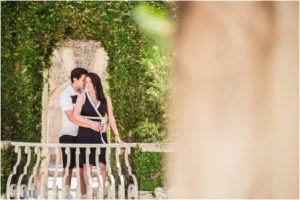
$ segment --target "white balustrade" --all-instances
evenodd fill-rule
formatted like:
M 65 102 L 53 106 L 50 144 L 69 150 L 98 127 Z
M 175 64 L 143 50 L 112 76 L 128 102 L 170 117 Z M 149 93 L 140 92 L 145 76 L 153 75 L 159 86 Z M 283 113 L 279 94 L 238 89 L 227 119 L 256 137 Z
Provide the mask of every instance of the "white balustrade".
M 7 199 L 15 198 L 16 199 L 66 199 L 70 197 L 71 188 L 65 184 L 69 171 L 68 169 L 70 165 L 71 148 L 75 148 L 77 185 L 76 188 L 76 199 L 80 199 L 81 195 L 80 172 L 79 160 L 80 148 L 86 148 L 86 162 L 89 163 L 89 156 L 91 152 L 91 148 L 96 148 L 95 158 L 96 162 L 96 166 L 98 185 L 93 192 L 93 175 L 92 170 L 88 164 L 86 165 L 89 184 L 87 188 L 87 197 L 90 199 L 94 198 L 101 199 L 107 198 L 108 199 L 116 199 L 116 180 L 112 172 L 111 159 L 111 150 L 116 148 L 116 163 L 117 171 L 120 182 L 118 185 L 117 196 L 120 199 L 125 199 L 125 179 L 121 167 L 120 158 L 122 147 L 125 151 L 125 164 L 128 170 L 129 177 L 131 177 L 131 180 L 128 186 L 128 199 L 138 199 L 138 187 L 136 177 L 132 173 L 128 158 L 132 148 L 137 146 L 137 143 L 122 144 L 60 144 L 50 143 L 44 144 L 38 143 L 16 142 L 8 142 L 15 147 L 15 152 L 17 156 L 16 162 L 13 168 L 13 172 L 8 177 L 6 189 L 6 195 Z M 64 176 L 62 177 L 61 188 L 61 193 L 59 189 L 58 172 L 61 168 L 59 165 L 59 154 L 61 154 L 61 148 L 64 148 L 67 155 L 67 164 Z M 53 179 L 51 186 L 48 183 L 50 159 L 50 150 L 54 147 L 56 156 Z M 101 174 L 101 169 L 99 165 L 99 156 L 101 153 L 101 148 L 106 148 L 106 169 L 107 173 L 105 184 L 104 179 Z M 27 157 L 26 163 L 23 169 L 23 173 L 18 177 L 16 177 L 17 169 L 20 163 L 22 154 L 22 150 L 23 148 Z M 36 159 L 32 174 L 28 174 L 28 169 L 32 157 L 31 152 L 31 148 L 35 149 L 33 155 Z M 37 185 L 33 183 L 34 178 L 38 176 L 38 171 L 39 167 L 42 167 L 42 172 L 39 184 L 39 192 Z M 28 183 L 25 183 L 24 178 L 27 174 L 29 176 Z M 41 161 L 45 159 L 44 166 L 40 166 Z M 17 183 L 13 183 L 13 180 L 17 180 Z
M 131 153 L 131 148 L 138 147 L 144 151 L 161 152 L 170 152 L 174 151 L 174 144 L 167 143 L 161 144 L 138 143 L 118 144 L 65 144 L 49 143 L 45 144 L 37 143 L 17 142 L 1 141 L 2 148 L 5 148 L 9 145 L 13 145 L 16 155 L 17 153 L 16 162 L 13 168 L 13 172 L 8 177 L 6 188 L 6 195 L 7 199 L 18 199 L 22 198 L 27 199 L 68 199 L 70 196 L 71 188 L 65 184 L 69 171 L 68 169 L 70 165 L 71 148 L 75 148 L 77 186 L 76 187 L 76 199 L 80 199 L 81 195 L 80 172 L 79 158 L 80 152 L 80 148 L 86 148 L 86 162 L 89 163 L 89 157 L 92 147 L 96 149 L 95 154 L 96 168 L 97 176 L 93 177 L 92 169 L 87 163 L 87 172 L 89 183 L 87 190 L 87 197 L 90 199 L 94 198 L 101 199 L 113 199 L 117 198 L 122 199 L 126 199 L 126 188 L 127 190 L 127 199 L 138 199 L 138 183 L 136 177 L 133 173 L 129 161 L 129 156 Z M 61 168 L 59 165 L 60 161 L 59 156 L 61 153 L 61 148 L 64 148 L 67 155 L 67 164 L 65 172 L 61 182 L 58 181 L 58 172 Z M 49 169 L 50 161 L 50 150 L 54 147 L 56 156 L 55 163 L 55 170 L 52 185 L 48 186 Z M 107 173 L 106 178 L 102 177 L 101 170 L 99 163 L 99 155 L 101 155 L 101 148 L 106 148 L 106 169 Z M 23 148 L 26 155 L 27 153 L 27 159 L 21 175 L 16 178 L 17 169 L 20 163 L 22 154 L 22 150 Z M 127 168 L 127 172 L 129 179 L 125 184 L 125 177 L 123 174 L 120 159 L 121 154 L 125 152 L 125 164 Z M 112 172 L 111 159 L 111 149 L 115 149 L 115 164 L 117 168 L 117 173 L 118 179 L 115 178 Z M 35 164 L 31 175 L 28 174 L 28 169 L 32 157 L 31 152 L 31 148 L 34 148 L 34 156 L 36 156 Z M 39 191 L 37 185 L 33 183 L 34 178 L 37 178 L 37 176 L 41 176 L 39 184 L 40 184 Z M 93 189 L 93 178 L 97 179 L 98 183 L 94 191 Z M 25 184 L 24 178 L 27 174 L 29 176 L 28 183 Z M 44 158 L 46 159 L 43 167 L 39 165 Z M 38 174 L 39 167 L 42 167 L 42 174 Z M 116 180 L 118 180 L 117 191 L 116 190 Z

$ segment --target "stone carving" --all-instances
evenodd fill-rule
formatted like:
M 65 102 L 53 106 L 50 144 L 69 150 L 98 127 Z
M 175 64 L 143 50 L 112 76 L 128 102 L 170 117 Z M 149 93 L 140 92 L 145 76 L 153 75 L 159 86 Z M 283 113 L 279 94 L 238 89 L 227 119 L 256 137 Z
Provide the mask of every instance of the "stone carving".
M 92 64 L 94 63 L 96 50 L 96 46 L 94 45 L 89 45 L 91 46 L 86 45 L 82 45 L 80 46 L 78 45 L 74 47 L 74 52 L 76 59 L 76 65 L 88 69 L 86 70 L 91 71 L 92 69 Z
M 69 77 L 67 70 L 64 65 L 63 59 L 61 53 L 62 50 L 56 49 L 55 49 L 53 53 L 52 62 L 53 65 L 49 71 L 51 81 L 50 84 L 51 90 L 52 90 L 57 87 L 55 86 L 61 85 L 66 82 L 68 81 L 68 77 Z

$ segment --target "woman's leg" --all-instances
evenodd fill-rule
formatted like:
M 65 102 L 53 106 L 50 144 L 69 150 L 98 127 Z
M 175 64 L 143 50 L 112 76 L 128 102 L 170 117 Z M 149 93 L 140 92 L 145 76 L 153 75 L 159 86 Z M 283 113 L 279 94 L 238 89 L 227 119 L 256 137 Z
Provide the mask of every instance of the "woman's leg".
M 72 171 L 74 169 L 69 169 L 69 173 L 67 177 L 66 176 L 66 180 L 65 184 L 69 186 L 70 188 L 71 186 Z M 64 177 L 64 176 L 66 172 L 65 173 L 65 168 L 63 168 L 62 177 Z
M 104 186 L 104 190 L 105 192 L 105 187 L 106 175 L 107 171 L 106 173 L 106 165 L 101 162 L 99 162 L 100 170 L 103 181 Z
M 80 182 L 81 190 L 81 194 L 84 195 L 86 194 L 86 186 L 83 173 L 84 169 L 82 168 L 80 168 Z
M 83 176 L 86 187 L 88 187 L 89 183 L 89 181 L 87 173 L 87 165 L 85 164 L 83 164 Z M 90 173 L 92 177 L 92 164 L 90 164 Z

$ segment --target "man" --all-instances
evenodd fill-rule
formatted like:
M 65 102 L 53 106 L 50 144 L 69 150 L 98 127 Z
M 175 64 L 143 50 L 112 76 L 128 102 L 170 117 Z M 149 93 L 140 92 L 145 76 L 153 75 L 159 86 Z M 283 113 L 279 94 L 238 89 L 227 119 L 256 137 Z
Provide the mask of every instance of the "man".
M 62 111 L 62 127 L 59 134 L 59 143 L 76 143 L 76 141 L 78 130 L 78 126 L 88 127 L 97 131 L 104 131 L 104 125 L 102 125 L 98 122 L 93 121 L 88 119 L 89 124 L 83 123 L 78 121 L 73 118 L 73 111 L 76 101 L 78 95 L 82 93 L 82 91 L 85 87 L 85 82 L 86 74 L 88 73 L 86 69 L 81 68 L 77 67 L 71 71 L 71 83 L 62 93 L 60 97 L 60 102 Z M 69 174 L 66 179 L 66 183 L 65 184 L 71 187 L 71 183 L 72 171 L 75 166 L 76 168 L 76 159 L 75 148 L 71 148 L 71 153 L 69 169 Z M 82 166 L 80 166 L 80 181 L 82 198 L 86 198 L 86 187 L 83 180 L 83 173 Z M 63 167 L 63 171 L 62 176 L 64 176 L 66 172 L 65 170 L 67 163 L 67 156 L 65 152 L 65 148 L 62 148 Z M 72 198 L 72 196 L 69 197 Z

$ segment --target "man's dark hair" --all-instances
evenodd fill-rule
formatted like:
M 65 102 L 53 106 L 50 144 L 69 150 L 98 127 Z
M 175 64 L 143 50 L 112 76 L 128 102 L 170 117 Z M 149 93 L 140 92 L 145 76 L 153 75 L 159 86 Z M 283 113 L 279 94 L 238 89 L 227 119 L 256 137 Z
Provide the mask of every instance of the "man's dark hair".
M 81 75 L 89 73 L 88 72 L 87 70 L 83 68 L 77 67 L 78 68 L 74 68 L 71 72 L 71 78 L 70 76 L 72 84 L 73 82 L 73 78 L 75 78 L 79 80 L 81 76 Z

